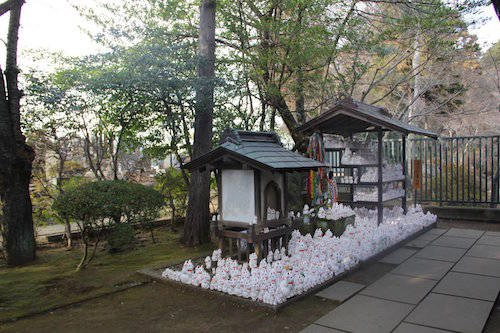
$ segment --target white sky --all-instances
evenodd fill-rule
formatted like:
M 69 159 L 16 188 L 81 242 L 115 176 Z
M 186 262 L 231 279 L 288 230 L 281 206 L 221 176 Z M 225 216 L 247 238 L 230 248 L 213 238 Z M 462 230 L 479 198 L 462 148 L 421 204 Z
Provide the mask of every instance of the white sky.
M 473 26 L 469 28 L 469 32 L 478 36 L 478 40 L 483 51 L 490 47 L 491 45 L 500 40 L 500 22 L 495 13 L 494 9 L 492 5 L 490 5 L 477 13 L 474 18 L 478 19 L 479 18 L 483 17 L 487 20 L 482 24 L 478 24 L 477 26 Z
M 66 55 L 71 56 L 77 56 L 99 52 L 101 48 L 95 43 L 82 31 L 80 27 L 88 27 L 89 23 L 86 19 L 82 18 L 79 14 L 72 6 L 72 4 L 87 4 L 92 2 L 92 0 L 27 0 L 23 6 L 21 16 L 21 27 L 19 35 L 19 62 L 21 68 L 29 63 L 27 53 L 33 49 L 44 49 L 53 52 L 60 51 Z M 6 39 L 9 15 L 5 14 L 0 19 L 0 37 L 4 42 Z M 4 61 L 5 48 L 0 46 L 2 59 Z
M 60 51 L 67 55 L 76 56 L 98 52 L 101 48 L 91 40 L 79 27 L 83 26 L 89 29 L 89 24 L 85 19 L 80 17 L 78 13 L 70 4 L 92 4 L 94 0 L 27 0 L 23 8 L 21 18 L 21 28 L 19 38 L 19 61 L 21 68 L 29 64 L 27 54 L 30 49 L 46 49 L 54 52 Z M 480 44 L 484 50 L 489 46 L 500 39 L 500 22 L 496 17 L 492 6 L 488 6 L 485 10 L 470 17 L 487 17 L 488 21 L 484 24 L 471 28 L 471 32 L 478 36 Z M 0 19 L 0 40 L 5 41 L 7 32 L 8 14 L 4 14 Z M 4 61 L 5 48 L 0 45 L 0 61 Z

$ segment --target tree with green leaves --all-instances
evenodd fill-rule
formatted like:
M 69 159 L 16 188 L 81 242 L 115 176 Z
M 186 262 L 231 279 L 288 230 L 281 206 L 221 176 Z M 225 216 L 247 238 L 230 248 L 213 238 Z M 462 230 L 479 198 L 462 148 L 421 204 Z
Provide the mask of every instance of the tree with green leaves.
M 59 80 L 63 81 L 66 86 L 92 102 L 89 106 L 72 110 L 76 113 L 80 113 L 80 124 L 84 140 L 84 150 L 90 167 L 96 178 L 101 179 L 110 178 L 115 179 L 122 178 L 119 174 L 119 161 L 127 148 L 132 148 L 136 145 L 135 134 L 146 125 L 148 102 L 143 94 L 139 93 L 127 84 L 119 63 L 114 62 L 109 54 L 91 56 L 77 60 L 71 68 L 63 70 L 58 73 Z M 112 175 L 107 175 L 103 170 L 104 159 L 108 160 Z
M 384 103 L 397 114 L 412 107 L 428 89 L 422 73 L 441 56 L 451 50 L 453 43 L 460 44 L 464 23 L 459 18 L 461 14 L 487 2 L 481 1 L 460 1 L 453 3 L 445 3 L 441 1 L 399 1 L 395 2 L 365 1 L 336 1 L 304 0 L 291 2 L 269 1 L 265 2 L 243 1 L 232 2 L 222 9 L 223 27 L 220 34 L 226 42 L 221 44 L 231 48 L 240 65 L 239 70 L 248 72 L 247 76 L 258 92 L 253 94 L 262 102 L 261 129 L 268 123 L 271 130 L 275 128 L 274 118 L 279 115 L 295 142 L 297 148 L 303 147 L 303 140 L 295 128 L 311 116 L 318 114 L 333 101 L 346 94 L 371 103 Z M 395 106 L 390 100 L 398 92 L 408 88 L 412 90 L 411 99 L 408 95 Z
M 168 167 L 165 171 L 160 173 L 155 176 L 156 184 L 156 189 L 161 193 L 162 193 L 171 212 L 171 221 L 172 225 L 175 225 L 178 217 L 184 217 L 186 213 L 187 203 L 188 186 L 183 179 L 182 171 L 172 167 Z
M 36 167 L 33 173 L 33 184 L 37 185 L 32 193 L 32 197 L 36 196 L 38 206 L 34 205 L 34 211 L 38 214 L 50 215 L 55 219 L 65 224 L 65 236 L 68 248 L 72 247 L 71 230 L 71 225 L 68 219 L 61 219 L 51 212 L 50 206 L 45 205 L 43 199 L 52 199 L 59 194 L 64 192 L 64 181 L 69 172 L 68 163 L 78 152 L 78 138 L 79 124 L 73 113 L 76 106 L 74 97 L 69 90 L 58 84 L 53 76 L 32 71 L 24 76 L 27 82 L 25 91 L 27 95 L 25 108 L 23 112 L 23 130 L 29 135 L 29 139 L 37 154 Z M 49 178 L 55 178 L 55 185 Z

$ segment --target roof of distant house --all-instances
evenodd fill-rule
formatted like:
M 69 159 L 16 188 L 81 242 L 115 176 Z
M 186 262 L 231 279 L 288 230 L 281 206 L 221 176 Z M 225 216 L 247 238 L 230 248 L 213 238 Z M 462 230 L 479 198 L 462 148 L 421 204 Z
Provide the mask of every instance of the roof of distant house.
M 184 165 L 183 167 L 190 170 L 198 168 L 203 168 L 210 164 L 214 168 L 223 168 L 234 162 L 245 164 L 258 169 L 276 171 L 303 171 L 325 167 L 325 165 L 313 159 L 308 158 L 296 152 L 291 151 L 283 147 L 278 136 L 275 132 L 254 132 L 230 129 L 226 129 L 223 134 L 220 144 L 216 148 Z

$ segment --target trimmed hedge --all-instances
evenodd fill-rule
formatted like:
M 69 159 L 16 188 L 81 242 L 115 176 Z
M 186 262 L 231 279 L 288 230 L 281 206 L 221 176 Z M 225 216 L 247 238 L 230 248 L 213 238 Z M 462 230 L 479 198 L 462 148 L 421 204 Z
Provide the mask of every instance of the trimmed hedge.
M 162 195 L 153 189 L 140 184 L 117 180 L 111 181 L 97 181 L 83 184 L 68 190 L 57 197 L 52 207 L 61 217 L 74 220 L 78 223 L 84 245 L 82 258 L 76 270 L 85 268 L 94 258 L 100 239 L 100 233 L 104 227 L 112 227 L 111 237 L 108 245 L 111 251 L 115 251 L 125 247 L 125 242 L 132 242 L 135 237 L 131 223 L 137 223 L 149 229 L 153 242 L 155 242 L 153 231 L 153 222 L 158 216 L 164 201 Z M 95 239 L 92 252 L 89 256 L 88 250 L 91 237 Z
M 163 205 L 163 198 L 161 194 L 153 189 L 140 184 L 117 180 L 110 181 L 106 180 L 86 183 L 73 188 L 58 196 L 54 202 L 53 207 L 61 216 L 77 220 L 83 222 L 92 222 L 98 220 L 108 219 L 118 223 L 122 222 L 135 223 L 140 223 L 154 220 L 158 215 L 160 209 Z

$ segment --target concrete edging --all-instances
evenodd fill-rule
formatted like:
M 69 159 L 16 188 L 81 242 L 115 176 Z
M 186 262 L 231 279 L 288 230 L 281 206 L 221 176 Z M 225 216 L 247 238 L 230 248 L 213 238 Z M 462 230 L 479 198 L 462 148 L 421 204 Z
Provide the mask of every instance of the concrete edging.
M 454 220 L 462 220 L 478 222 L 500 223 L 500 208 L 472 207 L 465 207 L 443 206 L 435 206 L 427 205 L 423 207 L 425 211 L 429 211 L 433 214 L 439 216 L 437 217 L 441 219 Z

